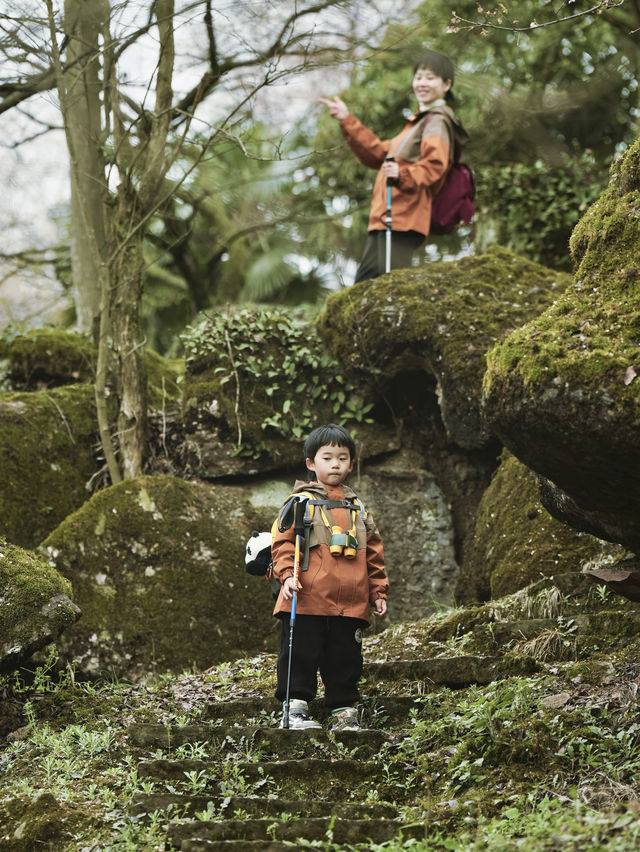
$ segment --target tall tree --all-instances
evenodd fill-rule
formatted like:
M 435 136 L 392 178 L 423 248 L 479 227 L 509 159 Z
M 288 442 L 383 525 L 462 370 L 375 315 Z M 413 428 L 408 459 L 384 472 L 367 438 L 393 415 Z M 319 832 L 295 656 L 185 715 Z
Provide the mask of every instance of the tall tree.
M 0 86 L 0 112 L 27 101 L 34 94 L 56 86 L 71 163 L 73 271 L 80 328 L 94 327 L 99 314 L 99 353 L 96 392 L 102 440 L 113 481 L 141 473 L 146 441 L 145 386 L 140 304 L 145 268 L 142 240 L 155 211 L 182 187 L 197 163 L 219 138 L 234 138 L 237 127 L 261 89 L 339 55 L 350 45 L 340 12 L 350 4 L 344 0 L 269 0 L 260 6 L 239 0 L 233 7 L 218 11 L 210 0 L 177 3 L 172 0 L 127 0 L 117 3 L 106 0 L 65 0 L 64 15 L 52 0 L 45 0 L 47 15 L 43 20 L 33 0 L 23 0 L 23 7 L 7 22 L 5 46 L 11 50 L 15 76 Z M 118 404 L 116 447 L 119 458 L 112 452 L 106 408 L 108 363 L 113 362 Z M 186 159 L 180 155 L 197 121 L 200 140 L 200 155 Z M 40 38 L 46 26 L 50 61 L 43 64 L 41 43 L 35 48 L 34 34 Z M 180 37 L 184 50 L 179 69 L 176 65 L 176 40 Z M 37 70 L 24 74 L 25 62 L 37 63 Z

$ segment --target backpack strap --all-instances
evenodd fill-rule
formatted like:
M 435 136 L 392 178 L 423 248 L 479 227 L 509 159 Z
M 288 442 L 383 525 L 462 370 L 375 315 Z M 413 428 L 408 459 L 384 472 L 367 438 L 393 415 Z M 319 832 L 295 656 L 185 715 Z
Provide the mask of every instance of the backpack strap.
M 356 518 L 359 513 L 364 524 L 367 515 L 364 505 L 357 497 L 340 500 L 320 499 L 310 492 L 301 491 L 290 495 L 283 506 L 273 527 L 272 534 L 276 529 L 282 533 L 293 526 L 295 533 L 304 536 L 304 554 L 301 568 L 303 572 L 308 570 L 309 560 L 309 544 L 311 528 L 316 507 L 320 513 L 324 524 L 330 532 L 332 527 L 331 518 L 327 516 L 325 509 L 345 508 L 350 512 L 351 520 L 349 532 L 356 540 Z

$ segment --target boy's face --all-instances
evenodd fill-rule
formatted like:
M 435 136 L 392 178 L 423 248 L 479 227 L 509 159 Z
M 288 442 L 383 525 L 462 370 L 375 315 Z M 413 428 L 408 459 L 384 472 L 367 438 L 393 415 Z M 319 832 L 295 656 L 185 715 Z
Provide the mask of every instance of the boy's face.
M 307 458 L 306 463 L 307 469 L 315 473 L 317 481 L 326 487 L 340 485 L 353 468 L 354 463 L 351 459 L 349 449 L 338 445 L 322 445 L 313 459 Z
M 427 105 L 435 100 L 444 98 L 446 93 L 451 87 L 451 81 L 443 79 L 427 68 L 418 68 L 414 74 L 413 83 L 413 88 L 417 99 L 421 105 Z

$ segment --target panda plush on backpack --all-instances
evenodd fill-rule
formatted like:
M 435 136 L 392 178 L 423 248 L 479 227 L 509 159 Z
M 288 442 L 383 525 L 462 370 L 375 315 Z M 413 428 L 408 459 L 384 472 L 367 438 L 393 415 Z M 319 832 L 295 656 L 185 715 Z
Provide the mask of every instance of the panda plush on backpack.
M 280 588 L 278 581 L 273 577 L 271 553 L 271 549 L 272 537 L 271 532 L 259 532 L 254 530 L 247 542 L 245 554 L 245 570 L 250 574 L 256 576 L 262 576 L 270 581 L 273 600 L 277 599 Z

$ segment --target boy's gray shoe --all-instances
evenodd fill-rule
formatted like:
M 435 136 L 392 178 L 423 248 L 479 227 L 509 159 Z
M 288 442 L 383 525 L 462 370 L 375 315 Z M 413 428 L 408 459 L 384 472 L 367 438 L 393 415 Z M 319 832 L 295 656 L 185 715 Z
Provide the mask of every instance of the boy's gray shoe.
M 308 706 L 306 700 L 296 699 L 291 699 L 289 703 L 289 729 L 317 729 L 322 727 L 320 723 L 310 718 L 308 714 Z M 283 702 L 283 715 L 279 727 L 284 728 L 285 715 L 286 709 L 286 702 Z
M 335 732 L 344 731 L 358 731 L 362 729 L 359 723 L 357 709 L 354 707 L 344 707 L 333 710 L 331 714 L 331 719 L 330 730 Z

